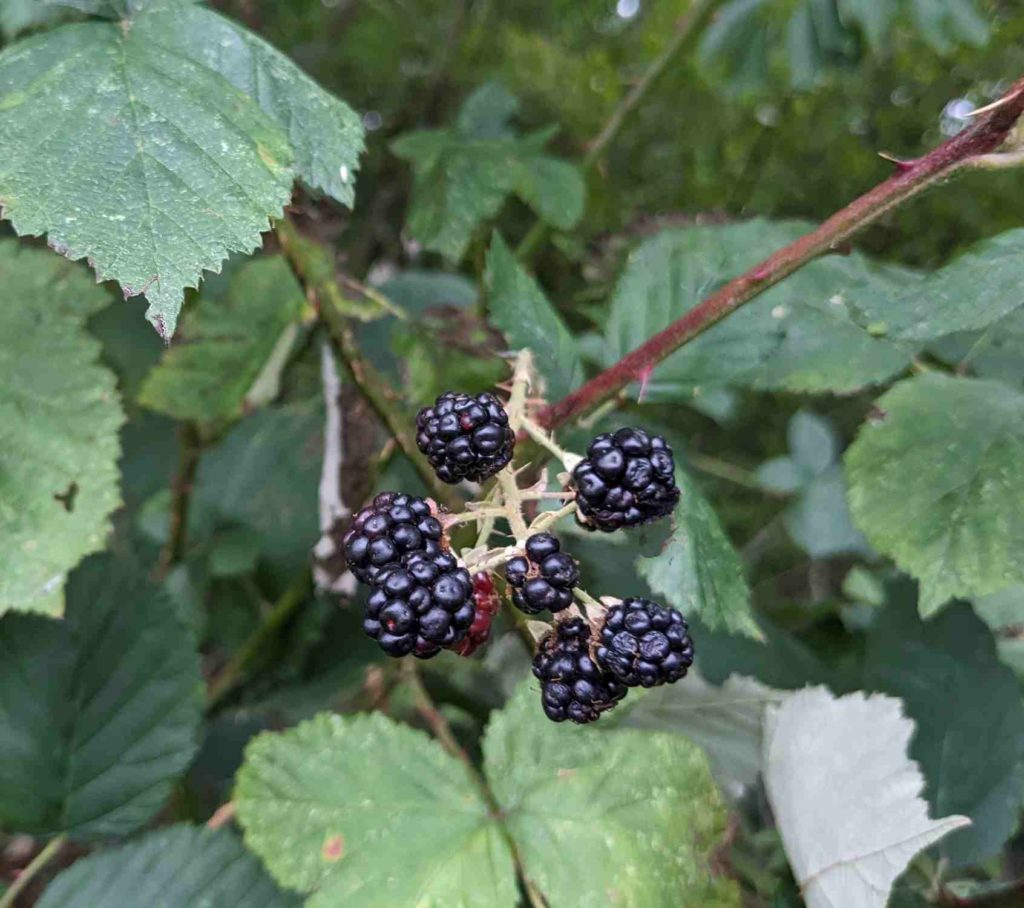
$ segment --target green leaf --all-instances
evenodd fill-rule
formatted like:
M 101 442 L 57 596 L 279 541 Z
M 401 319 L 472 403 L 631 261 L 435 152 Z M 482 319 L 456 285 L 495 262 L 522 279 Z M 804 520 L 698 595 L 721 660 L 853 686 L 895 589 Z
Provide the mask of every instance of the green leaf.
M 830 421 L 805 410 L 801 410 L 792 417 L 787 428 L 787 439 L 794 462 L 801 466 L 810 478 L 825 472 L 836 460 L 839 444 L 838 439 Z
M 119 453 L 118 430 L 123 420 L 113 375 L 98 363 L 100 347 L 83 329 L 84 317 L 105 305 L 109 298 L 81 268 L 8 239 L 0 241 L 0 282 L 11 303 L 0 307 L 0 434 L 0 615 L 9 608 L 60 613 L 64 575 L 86 555 L 103 547 L 109 528 L 109 516 L 120 503 L 117 462 Z
M 204 453 L 197 477 L 193 500 L 197 511 L 220 524 L 250 529 L 260 539 L 261 557 L 286 584 L 308 563 L 310 552 L 319 537 L 317 502 L 322 457 L 324 416 L 321 398 L 261 410 L 239 423 L 216 448 Z
M 673 516 L 674 531 L 660 554 L 653 558 L 642 558 L 637 561 L 637 573 L 670 605 L 689 615 L 697 616 L 707 627 L 760 639 L 761 634 L 751 612 L 750 593 L 739 557 L 724 531 L 712 507 L 687 475 L 679 472 L 676 479 L 683 494 Z
M 872 337 L 856 320 L 846 300 L 850 292 L 878 292 L 901 283 L 902 272 L 875 266 L 857 254 L 843 259 L 829 258 L 814 262 L 678 350 L 655 368 L 649 384 L 654 397 L 674 399 L 711 386 L 734 385 L 805 392 L 835 391 L 849 393 L 887 380 L 910 363 L 910 353 L 887 341 Z M 808 224 L 756 220 L 740 224 L 664 230 L 632 252 L 613 296 L 605 332 L 604 365 L 610 365 L 686 313 L 727 280 L 742 273 L 771 252 L 807 231 Z
M 948 334 L 985 328 L 1024 305 L 1024 229 L 1009 231 L 981 242 L 945 267 L 909 282 L 896 294 L 856 294 L 856 303 L 873 321 L 881 323 L 890 337 L 911 341 L 931 340 Z
M 164 44 L 204 68 L 217 73 L 256 102 L 263 111 L 285 131 L 293 153 L 296 176 L 309 187 L 349 206 L 353 205 L 355 178 L 364 144 L 364 132 L 360 118 L 348 105 L 319 86 L 285 55 L 251 32 L 203 7 L 191 6 L 185 9 L 170 10 L 152 21 Z
M 218 908 L 298 908 L 301 900 L 279 891 L 257 860 L 245 851 L 238 839 L 227 830 L 211 831 L 184 824 L 150 833 L 135 842 L 81 859 L 54 879 L 37 904 L 41 908 L 96 908 L 100 906 L 159 906 L 163 908 L 198 908 L 204 904 Z
M 254 857 L 246 852 L 238 838 L 225 829 L 212 832 L 206 829 L 181 825 L 149 833 L 131 844 L 88 856 L 56 876 L 39 901 L 39 908 L 94 908 L 98 905 L 119 905 L 123 908 L 146 905 L 168 908 L 202 908 L 206 905 L 227 908 L 297 908 L 301 901 L 280 891 Z
M 0 0 L 0 33 L 8 39 L 27 29 L 46 24 L 56 17 L 55 11 L 49 8 L 49 5 L 39 0 Z
M 67 618 L 62 622 L 34 615 L 9 614 L 0 619 L 0 827 L 42 837 L 66 832 L 76 839 L 91 840 L 128 834 L 145 823 L 165 802 L 174 780 L 190 762 L 201 711 L 201 680 L 194 640 L 163 591 L 152 585 L 139 566 L 107 556 L 90 559 L 69 580 Z
M 685 892 L 686 904 L 723 908 L 740 905 L 739 890 L 731 880 L 712 876 L 710 860 L 725 834 L 726 814 L 702 750 L 678 736 L 635 731 L 607 731 L 553 725 L 543 714 L 535 685 L 528 682 L 491 721 L 483 742 L 486 773 L 520 854 L 526 872 L 553 906 L 617 905 L 632 908 L 680 904 L 680 894 Z
M 65 26 L 14 45 L 0 54 L 0 143 L 7 151 L 0 165 L 0 190 L 5 212 L 19 234 L 49 234 L 49 244 L 73 260 L 87 257 L 101 279 L 117 279 L 126 295 L 145 294 L 149 302 L 147 316 L 165 339 L 172 336 L 186 286 L 196 286 L 204 269 L 215 269 L 230 252 L 256 249 L 270 216 L 279 216 L 289 198 L 292 180 L 291 151 L 283 131 L 244 94 L 232 88 L 220 75 L 188 59 L 177 45 L 164 40 L 169 14 L 140 14 L 127 30 L 115 23 L 94 22 Z
M 558 399 L 573 390 L 583 381 L 583 371 L 577 342 L 532 277 L 524 270 L 499 234 L 494 233 L 487 258 L 486 284 L 488 288 L 490 321 L 504 332 L 512 348 L 530 348 L 535 355 L 535 361 L 546 381 L 546 392 L 551 399 Z
M 508 196 L 515 193 L 543 219 L 562 230 L 575 226 L 584 212 L 585 186 L 580 168 L 542 153 L 551 133 L 544 131 L 520 138 L 506 123 L 516 108 L 515 99 L 494 83 L 487 83 L 467 98 L 454 129 L 421 131 L 404 134 L 392 143 L 392 152 L 413 165 L 414 185 L 408 224 L 415 238 L 454 261 L 461 260 L 477 226 L 499 214 Z
M 842 554 L 870 554 L 871 550 L 863 536 L 853 524 L 847 501 L 847 482 L 841 464 L 835 464 L 808 482 L 801 490 L 799 498 L 784 513 L 784 524 L 793 541 L 813 558 L 820 559 Z
M 1024 795 L 1024 713 L 1019 684 L 1012 672 L 997 661 L 993 637 L 965 605 L 955 605 L 927 622 L 919 620 L 910 602 L 886 606 L 869 635 L 863 686 L 903 698 L 908 716 L 918 724 L 909 755 L 920 764 L 927 781 L 925 793 L 935 817 L 961 813 L 970 817 L 973 825 L 952 835 L 940 844 L 940 852 L 955 868 L 973 865 L 995 854 L 1016 828 Z
M 930 616 L 951 598 L 984 595 L 1024 580 L 1024 463 L 1024 395 L 998 383 L 928 374 L 901 383 L 876 402 L 882 417 L 867 422 L 846 455 L 850 505 L 854 520 L 873 546 L 921 582 L 921 614 Z
M 215 300 L 204 297 L 186 314 L 179 337 L 148 377 L 140 392 L 139 400 L 143 405 L 181 420 L 216 423 L 237 418 L 247 410 L 249 392 L 288 326 L 299 317 L 304 303 L 304 294 L 282 257 L 259 258 L 240 267 L 230 284 L 225 299 Z
M 518 902 L 511 852 L 464 766 L 423 735 L 375 713 L 352 717 L 323 714 L 282 735 L 263 734 L 249 745 L 234 796 L 247 843 L 281 883 L 308 896 L 307 908 L 413 905 L 418 904 L 511 908 Z
M 991 378 L 1020 387 L 1024 384 L 1024 308 L 1016 308 L 1006 316 L 978 331 L 957 332 L 937 339 L 928 345 L 928 351 L 961 371 L 981 377 Z

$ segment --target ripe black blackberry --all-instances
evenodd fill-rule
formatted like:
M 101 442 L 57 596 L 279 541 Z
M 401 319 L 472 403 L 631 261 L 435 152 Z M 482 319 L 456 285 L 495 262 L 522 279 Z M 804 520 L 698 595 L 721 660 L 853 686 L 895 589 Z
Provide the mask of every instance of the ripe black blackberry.
M 604 712 L 612 708 L 625 696 L 627 689 L 620 681 L 600 668 L 591 657 L 589 650 L 590 628 L 580 617 L 557 623 L 541 640 L 533 662 L 533 674 L 541 681 L 542 707 L 549 719 L 559 723 L 568 719 L 580 725 L 594 721 Z
M 588 446 L 587 455 L 573 470 L 571 484 L 577 491 L 578 521 L 586 528 L 611 532 L 622 527 L 633 527 L 653 521 L 670 514 L 678 501 L 680 493 L 675 481 L 674 471 L 675 465 L 671 449 L 663 437 L 650 435 L 640 428 L 621 428 L 615 432 L 597 435 Z
M 529 537 L 525 543 L 526 557 L 516 556 L 507 562 L 505 568 L 506 579 L 511 588 L 511 598 L 514 605 L 527 614 L 534 615 L 546 610 L 556 613 L 570 606 L 573 601 L 573 588 L 579 582 L 579 570 L 576 561 L 561 551 L 559 539 L 548 533 L 538 533 Z
M 438 397 L 432 407 L 422 408 L 417 417 L 417 445 L 430 462 L 439 478 L 444 482 L 454 484 L 464 479 L 481 482 L 494 475 L 510 462 L 513 454 L 515 438 L 509 426 L 507 414 L 495 395 L 485 392 L 473 396 L 459 392 L 446 392 Z
M 642 686 L 649 687 L 677 681 L 685 676 L 694 659 L 694 650 L 686 621 L 678 611 L 643 598 L 629 598 L 608 609 L 599 637 L 596 658 L 601 667 L 612 674 L 628 687 Z
M 468 571 L 448 552 L 433 553 L 413 552 L 379 572 L 365 608 L 363 626 L 365 632 L 378 643 L 387 654 L 395 657 L 411 654 L 424 658 L 436 655 L 441 648 L 459 643 L 467 633 L 474 620 L 473 582 Z
M 438 553 L 442 550 L 443 529 L 426 500 L 407 494 L 395 492 L 383 492 L 375 497 L 372 503 L 358 512 L 343 539 L 343 549 L 349 568 L 359 581 L 373 584 L 382 569 L 394 563 L 407 553 L 420 552 L 430 555 Z

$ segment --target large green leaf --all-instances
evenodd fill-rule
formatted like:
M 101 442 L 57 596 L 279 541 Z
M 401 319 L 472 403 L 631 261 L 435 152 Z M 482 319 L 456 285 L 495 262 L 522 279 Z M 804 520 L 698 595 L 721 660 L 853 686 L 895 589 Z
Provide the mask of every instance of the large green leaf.
M 535 364 L 546 380 L 546 393 L 550 399 L 558 399 L 576 388 L 582 382 L 583 372 L 577 342 L 532 277 L 524 270 L 499 234 L 495 233 L 488 253 L 486 278 L 489 295 L 489 320 L 504 333 L 513 348 L 530 348 L 535 355 Z
M 1024 436 L 1024 395 L 996 382 L 928 374 L 901 383 L 877 401 L 880 416 L 867 422 L 846 455 L 850 506 L 855 521 L 874 547 L 920 581 L 922 615 L 932 614 L 951 598 L 984 595 L 1024 580 Z
M 49 886 L 38 903 L 39 908 L 97 908 L 102 905 L 122 908 L 204 908 L 297 908 L 301 903 L 297 897 L 281 892 L 255 858 L 244 849 L 238 839 L 227 830 L 212 832 L 202 828 L 180 825 L 150 833 L 136 842 L 86 857 L 58 875 Z
M 299 316 L 304 302 L 303 292 L 285 261 L 280 256 L 256 259 L 242 266 L 230 282 L 225 299 L 217 300 L 204 297 L 186 314 L 179 337 L 148 377 L 140 392 L 140 403 L 178 419 L 205 422 L 225 421 L 242 415 L 251 389 L 288 326 Z
M 98 364 L 99 346 L 83 329 L 84 317 L 106 304 L 108 297 L 80 267 L 8 239 L 0 242 L 0 449 L 0 613 L 12 609 L 60 612 L 64 576 L 82 557 L 103 547 L 109 526 L 108 516 L 120 503 L 117 462 L 119 452 L 118 429 L 123 419 L 113 375 Z
M 514 192 L 545 221 L 560 229 L 571 229 L 583 214 L 585 186 L 579 167 L 544 154 L 543 147 L 552 135 L 548 130 L 519 138 L 507 122 L 519 105 L 505 89 L 488 82 L 467 99 L 453 129 L 419 131 L 403 135 L 391 145 L 395 154 L 413 164 L 414 184 L 409 226 L 413 235 L 425 245 L 456 261 L 461 259 L 478 224 L 498 215 L 508 196 Z
M 63 833 L 86 840 L 125 835 L 147 822 L 166 800 L 174 780 L 190 762 L 201 711 L 201 682 L 194 640 L 164 593 L 149 583 L 141 567 L 103 555 L 85 562 L 69 579 L 67 618 L 62 622 L 34 615 L 9 614 L 0 619 L 0 828 L 42 836 Z
M 682 904 L 718 908 L 740 906 L 739 890 L 731 880 L 712 876 L 710 861 L 725 832 L 726 814 L 702 750 L 678 736 L 634 731 L 610 731 L 553 725 L 543 714 L 535 684 L 527 682 L 490 724 L 484 740 L 485 769 L 527 873 L 553 906 L 621 906 L 631 908 L 673 908 Z
M 943 268 L 908 282 L 901 292 L 890 295 L 858 295 L 857 304 L 892 337 L 910 341 L 931 340 L 945 335 L 984 328 L 1010 314 L 1024 304 L 1024 229 L 1009 231 L 980 243 Z
M 1017 826 L 1024 797 L 1024 710 L 1019 683 L 1009 668 L 998 663 L 992 633 L 963 605 L 955 605 L 927 622 L 920 621 L 911 602 L 887 605 L 869 636 L 863 687 L 900 696 L 917 727 L 909 755 L 920 763 L 927 782 L 925 793 L 935 817 L 961 813 L 970 817 L 973 825 L 951 835 L 939 845 L 941 853 L 956 867 L 969 866 L 995 854 Z
M 911 353 L 887 341 L 875 338 L 858 323 L 847 301 L 850 293 L 882 293 L 904 282 L 903 272 L 875 266 L 859 255 L 817 260 L 701 335 L 657 366 L 648 382 L 653 396 L 670 398 L 699 389 L 733 384 L 805 392 L 828 391 L 851 392 L 889 379 L 909 363 Z M 808 230 L 807 224 L 756 220 L 740 224 L 666 230 L 641 245 L 631 254 L 614 294 L 604 334 L 603 363 L 610 365 L 698 304 L 725 281 L 742 273 L 768 254 Z
M 247 842 L 282 884 L 308 895 L 308 908 L 413 905 L 510 908 L 518 903 L 511 852 L 464 766 L 423 735 L 376 713 L 348 718 L 323 714 L 282 735 L 262 735 L 249 745 L 234 797 Z
M 761 634 L 751 612 L 750 593 L 739 557 L 724 531 L 713 509 L 690 478 L 685 473 L 678 473 L 677 478 L 682 494 L 674 515 L 674 531 L 659 555 L 652 558 L 642 558 L 637 561 L 637 573 L 669 604 L 681 610 L 684 614 L 696 616 L 709 628 L 760 638 Z
M 0 191 L 5 213 L 20 234 L 49 234 L 49 244 L 72 259 L 88 258 L 101 279 L 117 279 L 126 295 L 145 294 L 149 302 L 147 316 L 164 338 L 172 336 L 186 286 L 196 286 L 204 269 L 215 269 L 231 251 L 249 252 L 258 246 L 269 217 L 281 214 L 292 184 L 291 150 L 282 129 L 249 98 L 216 73 L 186 57 L 165 35 L 170 13 L 139 14 L 126 29 L 117 23 L 95 22 L 66 26 L 16 44 L 0 54 L 0 143 L 6 150 L 0 162 Z
M 364 131 L 359 116 L 344 102 L 327 92 L 300 70 L 289 58 L 272 47 L 256 35 L 203 7 L 190 6 L 184 9 L 171 10 L 153 18 L 153 26 L 158 32 L 164 45 L 209 70 L 218 73 L 256 102 L 260 108 L 284 129 L 293 151 L 295 174 L 308 186 L 349 206 L 353 204 L 355 179 L 363 146 Z

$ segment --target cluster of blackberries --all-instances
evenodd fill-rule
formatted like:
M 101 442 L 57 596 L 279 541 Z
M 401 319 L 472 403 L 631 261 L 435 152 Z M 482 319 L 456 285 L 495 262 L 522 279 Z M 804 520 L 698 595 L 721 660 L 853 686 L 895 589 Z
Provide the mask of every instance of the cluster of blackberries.
M 505 576 L 511 590 L 511 598 L 514 605 L 526 614 L 535 615 L 547 610 L 555 614 L 573 604 L 573 589 L 579 581 L 579 571 L 577 562 L 565 553 L 561 552 L 559 539 L 549 533 L 538 533 L 529 537 L 525 544 L 526 556 L 515 556 L 506 563 Z
M 402 493 L 384 492 L 357 514 L 343 541 L 343 549 L 353 575 L 373 588 L 364 612 L 363 628 L 390 656 L 414 655 L 423 658 L 434 656 L 444 647 L 454 646 L 465 638 L 474 621 L 473 582 L 468 572 L 447 549 L 442 528 L 426 500 Z
M 428 658 L 447 648 L 467 657 L 489 638 L 491 622 L 501 606 L 490 573 L 472 576 L 451 552 L 442 526 L 427 499 L 386 491 L 356 515 L 342 543 L 349 567 L 358 580 L 373 587 L 365 608 L 363 628 L 389 655 Z M 532 670 L 541 685 L 543 710 L 552 720 L 588 723 L 616 705 L 632 686 L 650 687 L 680 680 L 693 662 L 693 646 L 684 617 L 677 611 L 643 598 L 630 598 L 610 606 L 593 629 L 583 617 L 562 617 L 541 639 Z M 635 427 L 596 436 L 570 477 L 578 520 L 584 527 L 608 532 L 644 524 L 671 514 L 679 498 L 672 452 L 665 440 Z M 447 392 L 418 414 L 416 441 L 442 481 L 486 481 L 512 460 L 515 438 L 506 412 L 494 395 Z M 524 554 L 517 554 L 505 563 L 505 575 L 512 604 L 528 615 L 569 610 L 580 578 L 578 565 L 551 533 L 539 532 L 523 541 Z
M 649 687 L 674 682 L 684 677 L 693 660 L 693 647 L 686 622 L 679 612 L 646 599 L 632 598 L 609 607 L 600 628 L 596 647 L 592 645 L 590 628 L 580 617 L 558 622 L 542 639 L 533 663 L 533 673 L 541 683 L 542 705 L 546 715 L 556 723 L 568 719 L 579 724 L 594 721 L 620 701 L 630 687 Z

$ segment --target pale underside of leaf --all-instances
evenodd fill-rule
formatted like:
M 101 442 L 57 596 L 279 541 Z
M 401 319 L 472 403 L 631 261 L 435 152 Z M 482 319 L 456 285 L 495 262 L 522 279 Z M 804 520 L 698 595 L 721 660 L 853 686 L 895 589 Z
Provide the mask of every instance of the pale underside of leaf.
M 906 754 L 915 724 L 904 716 L 900 700 L 880 695 L 867 696 L 859 692 L 837 699 L 824 688 L 809 688 L 788 697 L 781 706 L 768 709 L 764 741 L 765 780 L 769 798 L 790 861 L 809 908 L 884 908 L 894 882 L 918 851 L 971 821 L 962 815 L 930 820 L 926 803 L 920 796 L 925 781 L 918 767 Z

